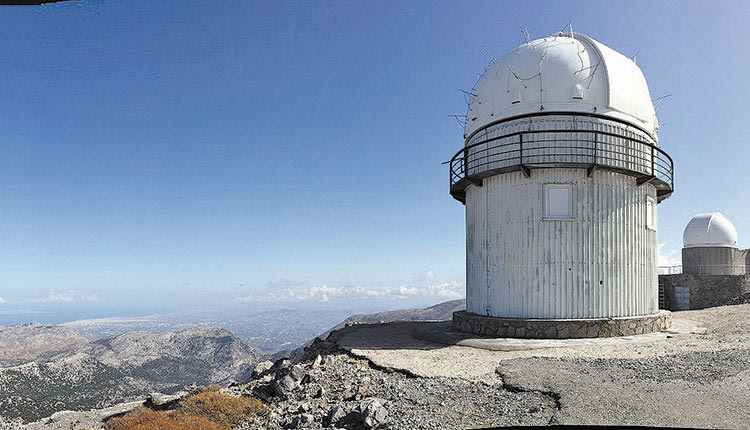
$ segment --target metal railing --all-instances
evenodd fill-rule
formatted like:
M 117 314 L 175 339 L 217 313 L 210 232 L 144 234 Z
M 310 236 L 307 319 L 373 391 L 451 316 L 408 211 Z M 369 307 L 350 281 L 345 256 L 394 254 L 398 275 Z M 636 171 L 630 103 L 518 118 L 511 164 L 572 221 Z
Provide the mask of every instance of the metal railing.
M 573 130 L 533 130 L 516 132 L 484 139 L 464 147 L 450 159 L 450 193 L 460 201 L 465 201 L 465 188 L 470 184 L 481 185 L 482 178 L 507 171 L 521 170 L 529 177 L 533 168 L 558 167 L 586 168 L 590 177 L 594 170 L 601 169 L 615 171 L 636 177 L 639 185 L 650 181 L 656 188 L 659 201 L 665 199 L 673 192 L 674 164 L 670 156 L 651 142 L 634 137 L 610 132 Z
M 706 264 L 704 265 L 695 265 L 685 266 L 681 265 L 669 266 L 658 266 L 658 275 L 685 274 L 710 275 L 745 275 L 746 273 L 750 273 L 750 265 L 738 264 Z
M 658 266 L 658 274 L 660 275 L 681 274 L 682 272 L 682 265 L 675 265 L 673 266 Z

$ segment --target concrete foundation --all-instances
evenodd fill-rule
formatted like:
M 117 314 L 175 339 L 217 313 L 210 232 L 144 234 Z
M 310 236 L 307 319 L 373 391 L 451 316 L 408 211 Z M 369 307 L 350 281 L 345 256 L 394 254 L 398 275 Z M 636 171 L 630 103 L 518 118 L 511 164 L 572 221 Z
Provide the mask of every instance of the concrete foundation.
M 484 316 L 464 311 L 454 312 L 452 323 L 453 329 L 465 332 L 498 337 L 534 339 L 566 339 L 612 337 L 625 336 L 650 333 L 666 330 L 671 324 L 671 312 L 662 310 L 650 315 L 631 317 L 599 318 L 585 319 L 521 319 Z

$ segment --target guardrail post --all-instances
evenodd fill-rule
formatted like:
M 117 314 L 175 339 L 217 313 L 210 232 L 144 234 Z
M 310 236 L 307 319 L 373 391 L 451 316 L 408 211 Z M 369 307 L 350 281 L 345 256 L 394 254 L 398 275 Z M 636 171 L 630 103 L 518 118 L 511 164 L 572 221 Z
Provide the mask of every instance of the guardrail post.
M 594 144 L 594 150 L 593 161 L 587 170 L 587 176 L 590 177 L 592 176 L 598 165 L 597 161 L 598 149 L 598 134 L 597 132 L 593 132 L 594 140 L 593 138 Z
M 467 162 L 468 155 L 468 151 L 464 148 L 463 152 L 461 164 L 462 172 L 464 177 L 468 177 L 468 160 Z M 459 174 L 459 180 L 462 179 Z
M 530 178 L 531 173 L 529 169 L 524 165 L 523 160 L 523 132 L 519 133 L 519 166 L 522 171 L 526 176 L 526 177 Z
M 651 175 L 655 177 L 658 175 L 656 175 L 655 166 L 655 147 L 652 143 L 651 145 Z

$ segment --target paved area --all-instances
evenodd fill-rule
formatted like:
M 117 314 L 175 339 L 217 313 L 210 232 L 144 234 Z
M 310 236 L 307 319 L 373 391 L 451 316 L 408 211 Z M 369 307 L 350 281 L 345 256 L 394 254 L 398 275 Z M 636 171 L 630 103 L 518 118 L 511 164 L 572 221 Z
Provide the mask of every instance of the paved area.
M 412 336 L 419 339 L 446 345 L 456 345 L 498 351 L 518 351 L 545 348 L 570 347 L 587 345 L 593 346 L 629 345 L 653 342 L 684 334 L 705 334 L 706 330 L 701 324 L 685 319 L 681 319 L 673 323 L 668 331 L 647 334 L 609 338 L 555 339 L 531 339 L 495 338 L 457 331 L 451 327 L 451 322 L 423 323 L 414 329 Z
M 509 390 L 519 392 L 544 392 L 559 398 L 559 409 L 551 421 L 562 424 L 609 424 L 728 428 L 750 428 L 750 305 L 738 305 L 697 311 L 675 312 L 671 332 L 636 336 L 627 338 L 531 341 L 523 340 L 497 340 L 452 334 L 440 323 L 395 323 L 375 325 L 353 325 L 333 334 L 333 340 L 341 347 L 385 369 L 399 370 L 411 375 L 430 378 L 456 378 L 479 383 L 497 383 Z

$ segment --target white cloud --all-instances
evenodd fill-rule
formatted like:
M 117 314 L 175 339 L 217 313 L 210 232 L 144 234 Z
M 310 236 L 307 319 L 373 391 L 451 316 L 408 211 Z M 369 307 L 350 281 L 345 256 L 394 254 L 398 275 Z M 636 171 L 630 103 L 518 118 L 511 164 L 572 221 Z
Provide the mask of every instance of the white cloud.
M 70 291 L 61 293 L 50 292 L 47 296 L 43 297 L 33 298 L 29 299 L 28 302 L 35 303 L 43 303 L 66 302 L 72 302 L 74 297 L 74 291 Z
M 6 302 L 1 296 L 0 299 L 0 303 L 6 303 Z
M 372 298 L 387 299 L 403 299 L 417 297 L 460 298 L 464 296 L 464 288 L 462 284 L 455 281 L 424 286 L 409 286 L 403 285 L 396 287 L 374 287 L 352 286 L 332 287 L 327 285 L 293 289 L 287 288 L 277 291 L 270 291 L 262 295 L 254 295 L 239 296 L 234 299 L 239 302 L 276 302 L 299 301 L 310 301 L 326 303 L 334 299 L 343 299 L 352 300 Z
M 677 255 L 678 251 L 673 249 L 665 253 L 664 248 L 666 244 L 665 242 L 658 244 L 658 266 L 661 267 L 672 266 L 676 266 L 681 265 L 681 259 L 679 255 Z
M 50 292 L 47 296 L 28 299 L 27 302 L 34 303 L 58 303 L 81 302 L 96 302 L 100 300 L 96 294 L 92 294 L 87 296 L 75 294 L 75 290 L 69 290 L 69 291 L 60 293 Z
M 426 271 L 419 273 L 415 273 L 415 278 L 418 280 L 429 280 L 434 279 L 436 275 L 435 275 L 434 271 L 430 270 L 426 270 Z

